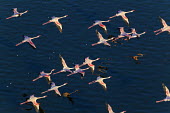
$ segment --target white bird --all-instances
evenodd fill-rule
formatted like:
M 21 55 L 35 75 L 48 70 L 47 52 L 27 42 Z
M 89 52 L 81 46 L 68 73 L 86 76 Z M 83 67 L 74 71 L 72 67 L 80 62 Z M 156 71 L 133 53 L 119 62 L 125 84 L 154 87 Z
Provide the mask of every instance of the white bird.
M 30 102 L 32 102 L 33 106 L 34 106 L 37 113 L 39 112 L 40 103 L 37 103 L 36 101 L 37 99 L 46 98 L 47 96 L 40 97 L 36 97 L 33 95 L 31 95 L 29 99 L 27 101 L 20 103 L 20 105 Z
M 137 38 L 146 33 L 147 32 L 145 32 L 138 34 L 135 29 L 136 28 L 131 28 L 131 36 L 130 36 L 126 39 L 124 40 L 129 40 L 133 38 Z
M 88 27 L 88 29 L 92 28 L 94 26 L 98 25 L 102 28 L 103 28 L 106 34 L 107 34 L 107 29 L 105 25 L 101 23 L 104 22 L 110 22 L 110 20 L 105 21 L 97 20 L 96 20 L 92 26 Z
M 35 44 L 32 42 L 32 39 L 38 38 L 42 35 L 37 35 L 39 36 L 33 37 L 24 36 L 24 40 L 21 42 L 15 45 L 17 46 L 23 43 L 27 42 L 34 48 L 36 48 Z
M 163 32 L 168 31 L 170 34 L 170 26 L 167 25 L 165 21 L 165 20 L 160 17 L 159 17 L 163 26 L 163 28 L 159 29 L 155 31 L 154 31 L 156 34 L 157 35 Z M 156 33 L 157 31 L 158 33 Z
M 52 74 L 57 74 L 63 72 L 71 72 L 72 73 L 71 69 L 75 69 L 73 68 L 68 67 L 64 59 L 61 55 L 59 55 L 61 62 L 63 66 L 63 69 L 55 73 Z
M 96 78 L 98 79 L 88 83 L 88 84 L 92 84 L 97 82 L 106 90 L 107 90 L 107 86 L 106 85 L 103 81 L 104 79 L 108 79 L 112 77 L 112 76 L 107 77 L 103 78 L 99 76 L 99 77 Z
M 68 84 L 69 83 L 65 83 L 62 85 L 58 86 L 57 87 L 53 81 L 51 84 L 51 88 L 46 91 L 42 92 L 41 94 L 51 91 L 53 91 L 54 90 L 56 94 L 59 94 L 57 95 L 61 96 L 61 94 L 58 89 L 59 88 Z
M 121 16 L 122 18 L 128 25 L 129 27 L 129 21 L 125 14 L 128 13 L 134 12 L 136 10 L 132 10 L 127 12 L 119 10 L 117 14 L 113 16 L 109 17 L 109 18 L 118 17 L 116 16 Z
M 53 22 L 55 23 L 61 33 L 62 33 L 62 24 L 58 21 L 59 19 L 67 17 L 69 15 L 64 15 L 66 16 L 58 17 L 54 17 L 56 16 L 51 17 L 52 19 L 47 22 L 43 23 L 42 25 L 43 25 Z
M 45 73 L 44 71 L 40 72 L 40 75 L 36 78 L 31 81 L 35 81 L 41 78 L 45 77 L 47 79 L 48 83 L 51 83 L 52 81 L 50 76 L 55 69 L 52 69 L 50 73 Z
M 170 93 L 168 88 L 162 83 L 162 85 L 166 95 L 166 98 L 165 98 L 161 100 L 155 102 L 157 103 L 165 101 L 166 103 L 166 101 L 170 101 Z
M 100 59 L 101 58 L 97 58 L 94 60 L 92 60 L 88 57 L 86 57 L 85 59 L 85 63 L 84 61 L 82 65 L 80 65 L 80 67 L 86 65 L 87 65 L 92 69 L 92 73 L 93 71 L 94 73 L 95 65 L 91 63 L 94 62 Z
M 75 72 L 74 70 L 71 74 L 66 75 L 68 76 L 78 73 L 82 74 L 81 75 L 81 78 L 83 78 L 85 74 L 84 70 L 90 69 L 89 68 L 89 67 L 84 69 L 80 69 L 80 65 L 78 64 L 76 64 L 74 68 L 75 68 Z
M 102 35 L 96 30 L 96 33 L 99 39 L 100 40 L 96 43 L 92 44 L 92 46 L 94 46 L 98 44 L 102 44 L 103 42 L 104 45 L 111 46 L 107 41 L 112 40 L 115 38 L 113 37 L 109 39 L 104 39 Z
M 5 19 L 9 19 L 15 17 L 19 17 L 28 12 L 28 10 L 24 12 L 20 13 L 17 11 L 17 8 L 13 8 L 13 10 L 14 14 L 11 16 Z

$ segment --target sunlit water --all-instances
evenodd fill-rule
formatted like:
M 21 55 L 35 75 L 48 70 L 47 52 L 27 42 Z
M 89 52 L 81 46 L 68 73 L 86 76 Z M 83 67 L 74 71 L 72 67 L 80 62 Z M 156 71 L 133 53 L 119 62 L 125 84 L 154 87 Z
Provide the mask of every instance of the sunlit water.
M 92 59 L 101 58 L 100 60 L 95 62 L 96 68 L 95 73 L 105 76 L 111 76 L 113 77 L 104 81 L 107 83 L 108 90 L 104 91 L 102 87 L 97 83 L 89 85 L 87 83 L 95 80 L 97 76 L 92 74 L 88 69 L 84 78 L 83 81 L 78 74 L 72 75 L 68 77 L 66 75 L 70 73 L 62 73 L 52 76 L 52 80 L 58 85 L 68 82 L 68 85 L 59 89 L 62 93 L 67 92 L 80 91 L 71 95 L 75 104 L 72 104 L 67 98 L 56 96 L 54 92 L 49 92 L 43 95 L 48 95 L 48 97 L 37 101 L 42 104 L 40 105 L 46 113 L 107 113 L 106 103 L 110 104 L 115 112 L 119 112 L 125 110 L 129 113 L 170 113 L 169 102 L 164 102 L 156 104 L 155 101 L 165 98 L 165 94 L 161 85 L 163 83 L 170 88 L 170 73 L 169 69 L 170 65 L 170 42 L 170 35 L 167 33 L 163 33 L 157 36 L 152 32 L 162 27 L 158 17 L 161 16 L 170 26 L 170 17 L 169 8 L 170 2 L 167 0 L 158 0 L 154 1 L 148 0 L 139 1 L 133 0 L 122 1 L 114 0 L 109 0 L 105 1 L 101 0 L 42 0 L 19 0 L 15 1 L 7 0 L 2 0 L 0 9 L 1 13 L 0 32 L 1 30 L 0 47 L 1 56 L 0 65 L 0 82 L 1 86 L 0 93 L 0 112 L 5 113 L 36 113 L 33 107 L 29 105 L 18 105 L 27 99 L 22 94 L 30 95 L 41 96 L 41 92 L 46 90 L 50 87 L 44 78 L 40 79 L 35 82 L 31 81 L 38 76 L 41 71 L 49 72 L 53 67 L 57 71 L 63 68 L 57 55 L 61 54 L 67 62 L 68 66 L 72 67 L 75 64 L 81 64 L 84 60 L 84 58 L 88 56 Z M 129 41 L 121 41 L 123 45 L 108 42 L 113 46 L 109 47 L 102 45 L 97 45 L 93 47 L 90 45 L 98 41 L 95 31 L 96 29 L 106 38 L 108 37 L 98 25 L 90 29 L 86 29 L 92 25 L 95 20 L 108 20 L 108 17 L 113 16 L 119 10 L 129 11 L 134 9 L 135 12 L 127 14 L 130 22 L 130 28 L 125 24 L 121 17 L 112 18 L 110 23 L 104 23 L 107 27 L 109 35 L 117 36 L 119 33 L 118 27 L 125 27 L 125 31 L 129 32 L 131 28 L 135 28 L 139 33 L 146 31 L 146 35 L 142 35 L 140 39 L 133 39 Z M 60 20 L 63 25 L 63 33 L 60 33 L 57 27 L 52 23 L 42 26 L 42 23 L 47 22 L 53 16 L 63 16 L 68 14 L 69 16 Z M 33 49 L 29 44 L 25 43 L 17 47 L 14 45 L 23 40 L 23 34 L 32 37 L 39 35 L 43 35 L 41 37 L 33 40 L 38 49 Z M 30 11 L 20 17 L 7 20 L 5 18 L 9 17 L 12 13 L 11 9 L 17 7 L 19 12 L 21 11 L 29 10 Z M 145 55 L 139 59 L 140 64 L 135 63 L 134 60 L 129 57 L 138 54 L 136 53 L 141 53 Z M 98 66 L 104 66 L 108 68 L 107 73 L 102 73 L 96 70 Z M 28 111 L 24 109 L 33 109 Z

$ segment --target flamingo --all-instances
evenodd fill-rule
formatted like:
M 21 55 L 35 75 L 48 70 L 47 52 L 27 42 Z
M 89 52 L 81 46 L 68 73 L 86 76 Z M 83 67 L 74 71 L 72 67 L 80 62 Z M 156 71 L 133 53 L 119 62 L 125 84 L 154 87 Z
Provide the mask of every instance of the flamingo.
M 74 70 L 71 74 L 66 75 L 68 76 L 78 73 L 80 73 L 82 77 L 80 78 L 83 78 L 85 74 L 84 70 L 90 69 L 89 68 L 89 67 L 84 69 L 80 69 L 80 65 L 78 64 L 76 64 L 74 68 L 75 68 L 75 72 Z
M 20 103 L 20 105 L 30 102 L 32 102 L 34 107 L 35 107 L 37 113 L 39 112 L 40 105 L 41 104 L 36 102 L 37 99 L 46 98 L 48 96 L 36 97 L 33 95 L 31 95 L 29 99 L 24 102 Z
M 109 39 L 104 39 L 102 35 L 100 34 L 101 33 L 96 30 L 96 33 L 99 39 L 100 40 L 96 43 L 92 44 L 92 46 L 96 46 L 95 45 L 103 43 L 104 45 L 111 46 L 107 41 L 112 40 L 116 37 L 113 37 Z
M 24 36 L 24 40 L 17 44 L 15 45 L 17 46 L 23 43 L 28 42 L 33 48 L 37 48 L 36 47 L 32 41 L 32 39 L 38 38 L 42 35 L 37 35 L 39 36 L 33 37 Z
M 136 10 L 132 10 L 127 12 L 119 10 L 118 13 L 113 16 L 112 16 L 108 18 L 113 18 L 119 16 L 123 17 L 122 18 L 128 25 L 129 27 L 129 21 L 125 14 L 128 13 L 134 12 Z
M 166 95 L 166 98 L 165 98 L 161 100 L 155 102 L 157 103 L 165 101 L 166 103 L 166 101 L 170 101 L 170 94 L 169 90 L 164 84 L 163 82 L 162 85 Z
M 58 17 L 54 17 L 56 16 L 51 17 L 52 19 L 47 22 L 43 23 L 42 25 L 43 25 L 53 22 L 55 23 L 61 33 L 62 33 L 62 24 L 58 21 L 59 19 L 67 17 L 69 15 L 64 15 L 66 16 Z
M 132 32 L 131 30 L 131 36 L 130 36 L 126 39 L 124 40 L 129 40 L 133 38 L 139 37 L 147 32 L 139 33 L 141 34 L 136 33 L 136 32 L 135 28 L 131 28 Z
M 165 20 L 160 17 L 159 17 L 163 26 L 163 28 L 159 29 L 154 31 L 156 34 L 157 35 L 165 31 L 168 31 L 170 34 L 170 26 L 167 25 L 165 21 Z M 157 32 L 158 33 L 156 33 L 156 32 Z
M 45 73 L 44 71 L 40 72 L 40 75 L 36 78 L 31 81 L 35 81 L 43 77 L 45 77 L 47 79 L 48 83 L 51 83 L 52 81 L 50 76 L 55 69 L 52 69 L 50 73 Z
M 107 105 L 108 112 L 111 113 L 116 113 L 114 112 L 113 112 L 112 108 L 109 104 L 105 104 Z M 127 111 L 121 111 L 123 112 L 119 112 L 121 113 L 125 113 Z
M 101 86 L 102 84 L 102 87 L 106 90 L 107 90 L 107 86 L 106 85 L 103 81 L 104 79 L 108 79 L 112 77 L 113 76 L 106 77 L 104 78 L 99 76 L 96 78 L 98 79 L 88 83 L 88 84 L 92 84 L 98 82 Z
M 20 13 L 17 11 L 17 8 L 13 8 L 13 10 L 14 14 L 11 16 L 5 19 L 9 19 L 15 17 L 19 17 L 28 12 L 28 10 L 24 12 Z
M 69 68 L 66 63 L 63 57 L 59 54 L 60 59 L 63 66 L 63 69 L 55 73 L 53 73 L 53 75 L 56 74 L 63 72 L 67 72 L 67 71 L 72 73 L 73 72 L 69 69 L 75 69 L 73 68 Z
M 65 83 L 62 85 L 58 86 L 57 87 L 53 81 L 51 84 L 51 88 L 46 91 L 42 92 L 41 94 L 54 90 L 56 94 L 59 94 L 57 95 L 61 96 L 61 94 L 58 89 L 59 88 L 68 84 L 69 83 Z
M 110 20 L 105 21 L 97 20 L 95 21 L 94 21 L 93 25 L 92 25 L 89 27 L 87 28 L 89 29 L 93 27 L 94 26 L 99 25 L 105 32 L 107 35 L 107 29 L 105 25 L 101 23 L 104 22 L 110 22 Z
M 84 61 L 82 65 L 80 65 L 80 67 L 87 64 L 92 70 L 93 73 L 95 68 L 95 67 L 96 66 L 91 63 L 98 60 L 101 58 L 97 58 L 94 60 L 89 59 L 89 57 L 86 57 L 85 59 L 85 63 Z
M 118 35 L 118 38 L 126 37 L 130 37 L 130 34 L 132 33 L 127 33 L 124 31 L 124 27 L 119 27 L 120 33 L 120 35 Z

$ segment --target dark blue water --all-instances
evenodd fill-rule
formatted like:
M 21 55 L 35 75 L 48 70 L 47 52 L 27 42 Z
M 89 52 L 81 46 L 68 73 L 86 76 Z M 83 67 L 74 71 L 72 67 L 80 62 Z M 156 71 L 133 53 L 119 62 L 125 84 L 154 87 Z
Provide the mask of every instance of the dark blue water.
M 42 107 L 46 113 L 108 113 L 105 103 L 109 103 L 115 112 L 119 112 L 125 110 L 129 113 L 170 113 L 169 102 L 164 102 L 156 104 L 155 101 L 165 98 L 165 94 L 161 85 L 163 83 L 170 88 L 170 70 L 169 72 L 170 64 L 170 35 L 167 33 L 163 33 L 157 36 L 152 32 L 162 27 L 158 17 L 161 16 L 170 26 L 170 4 L 169 0 L 155 0 L 157 1 L 145 0 L 141 1 L 133 0 L 122 1 L 118 0 L 109 0 L 105 1 L 101 0 L 44 0 L 43 1 L 37 0 L 18 0 L 14 1 L 8 0 L 1 0 L 0 15 L 0 33 L 1 31 L 0 40 L 0 51 L 1 55 L 0 66 L 0 83 L 1 87 L 0 92 L 0 112 L 5 113 L 35 113 L 34 109 L 28 111 L 24 109 L 33 108 L 28 105 L 18 105 L 26 99 L 23 94 L 29 95 L 42 96 L 40 93 L 50 88 L 45 79 L 40 79 L 35 82 L 31 81 L 38 76 L 40 71 L 48 72 L 52 69 L 60 70 L 62 67 L 58 55 L 61 54 L 64 58 L 69 66 L 71 67 L 75 64 L 81 64 L 88 55 L 91 59 L 100 58 L 102 59 L 94 63 L 96 65 L 96 69 L 95 73 L 101 74 L 104 76 L 112 76 L 112 78 L 105 81 L 108 87 L 108 91 L 104 91 L 102 87 L 97 83 L 88 85 L 88 82 L 95 80 L 97 76 L 92 74 L 88 69 L 83 81 L 78 74 L 73 75 L 69 77 L 65 76 L 69 73 L 62 73 L 52 76 L 52 80 L 58 85 L 68 82 L 68 85 L 59 89 L 62 93 L 67 92 L 71 92 L 78 89 L 80 91 L 72 95 L 74 101 L 74 105 L 66 98 L 62 97 L 58 97 L 52 92 L 47 93 L 48 98 L 38 100 Z M 111 22 L 105 24 L 107 27 L 109 35 L 113 35 L 117 36 L 119 34 L 118 27 L 124 27 L 127 32 L 133 27 L 140 33 L 145 31 L 148 32 L 139 39 L 133 39 L 127 42 L 123 41 L 123 45 L 111 43 L 112 47 L 108 47 L 103 45 L 97 45 L 93 47 L 90 45 L 98 41 L 95 31 L 97 29 L 106 39 L 107 35 L 97 26 L 87 30 L 87 28 L 92 25 L 93 21 L 98 20 L 106 20 L 120 10 L 128 11 L 134 9 L 135 12 L 127 14 L 130 22 L 130 28 L 125 24 L 120 17 L 113 18 Z M 42 26 L 42 23 L 46 22 L 53 16 L 63 16 L 65 15 L 69 15 L 68 17 L 60 20 L 63 25 L 63 33 L 60 33 L 56 26 L 52 23 Z M 25 43 L 17 47 L 14 45 L 23 40 L 22 34 L 32 37 L 39 35 L 39 34 L 43 36 L 33 41 L 38 49 L 33 49 L 30 45 Z M 29 12 L 18 18 L 13 18 L 8 20 L 4 19 L 12 15 L 11 9 L 17 7 L 19 11 L 29 10 Z M 139 58 L 140 64 L 136 64 L 132 58 L 126 56 L 132 56 L 138 53 L 143 53 L 144 57 Z M 97 66 L 104 66 L 108 68 L 107 73 L 101 73 L 97 71 Z

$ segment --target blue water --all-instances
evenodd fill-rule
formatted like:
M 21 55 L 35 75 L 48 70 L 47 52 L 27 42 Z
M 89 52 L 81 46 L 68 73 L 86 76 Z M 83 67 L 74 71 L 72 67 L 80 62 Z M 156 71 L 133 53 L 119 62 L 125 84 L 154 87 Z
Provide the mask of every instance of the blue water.
M 0 93 L 0 113 L 35 113 L 35 109 L 29 110 L 25 110 L 25 108 L 33 108 L 29 105 L 18 105 L 26 99 L 23 94 L 29 95 L 42 96 L 40 93 L 46 90 L 50 87 L 44 79 L 40 79 L 32 83 L 32 79 L 36 78 L 41 71 L 50 72 L 54 67 L 57 71 L 63 68 L 57 55 L 61 54 L 67 62 L 68 66 L 72 67 L 75 64 L 81 64 L 84 60 L 84 58 L 88 56 L 92 59 L 101 58 L 100 60 L 95 62 L 96 68 L 95 73 L 101 74 L 104 76 L 111 76 L 113 77 L 104 81 L 107 83 L 108 90 L 104 91 L 102 87 L 97 83 L 89 85 L 87 83 L 96 79 L 97 75 L 92 75 L 88 69 L 84 78 L 83 81 L 78 74 L 73 75 L 69 77 L 65 76 L 70 73 L 62 73 L 52 76 L 52 80 L 58 85 L 68 82 L 69 84 L 59 89 L 62 93 L 67 92 L 71 92 L 78 89 L 80 91 L 72 95 L 74 101 L 73 105 L 66 97 L 58 97 L 52 92 L 47 93 L 48 98 L 38 100 L 45 113 L 108 113 L 105 103 L 109 103 L 115 112 L 119 113 L 121 111 L 125 110 L 129 113 L 170 113 L 169 102 L 164 102 L 156 104 L 155 101 L 165 98 L 165 94 L 161 85 L 163 83 L 170 88 L 170 73 L 169 69 L 170 65 L 170 42 L 170 35 L 166 32 L 156 36 L 153 31 L 162 27 L 158 17 L 161 16 L 170 26 L 170 17 L 169 8 L 170 4 L 169 0 L 154 0 L 156 1 L 146 0 L 141 1 L 133 0 L 122 1 L 114 0 L 109 0 L 105 1 L 101 0 L 44 0 L 43 1 L 37 0 L 17 0 L 13 1 L 9 0 L 1 0 L 0 15 L 0 33 L 1 31 L 0 39 L 0 51 L 1 55 L 0 66 L 0 82 L 1 86 Z M 130 22 L 130 27 L 128 27 L 120 17 L 113 18 L 111 22 L 105 24 L 107 27 L 109 35 L 117 36 L 119 33 L 118 27 L 125 27 L 125 31 L 129 31 L 130 28 L 135 28 L 139 33 L 146 31 L 146 35 L 142 35 L 140 39 L 133 39 L 127 42 L 122 40 L 123 45 L 108 42 L 113 46 L 109 47 L 102 45 L 97 45 L 93 47 L 90 45 L 98 41 L 95 31 L 96 29 L 106 38 L 108 37 L 98 25 L 90 29 L 86 29 L 96 20 L 106 20 L 111 16 L 117 13 L 118 10 L 125 10 L 123 11 L 135 10 L 135 12 L 127 14 Z M 42 26 L 42 23 L 46 22 L 53 16 L 63 16 L 68 14 L 69 16 L 60 20 L 63 25 L 63 33 L 60 33 L 56 26 L 52 23 Z M 43 35 L 40 38 L 33 40 L 38 49 L 33 49 L 29 44 L 25 43 L 17 47 L 14 45 L 23 40 L 22 34 L 32 37 L 39 35 Z M 30 11 L 20 17 L 7 20 L 5 18 L 9 17 L 12 13 L 11 9 L 17 7 L 19 12 L 21 11 L 29 10 Z M 140 64 L 136 64 L 132 58 L 126 56 L 132 56 L 138 53 L 143 53 L 144 57 L 139 58 Z M 97 71 L 97 66 L 104 66 L 108 68 L 107 73 L 101 73 Z

